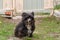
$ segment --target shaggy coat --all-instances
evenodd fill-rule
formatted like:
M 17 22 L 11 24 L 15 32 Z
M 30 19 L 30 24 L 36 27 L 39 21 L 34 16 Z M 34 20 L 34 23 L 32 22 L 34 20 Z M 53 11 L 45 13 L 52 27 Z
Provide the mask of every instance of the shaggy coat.
M 34 12 L 31 13 L 29 14 L 24 12 L 24 13 L 22 13 L 22 21 L 16 26 L 16 28 L 15 28 L 15 34 L 14 35 L 15 35 L 15 37 L 19 37 L 19 38 L 25 37 L 25 36 L 32 37 L 33 36 L 33 33 L 35 29 L 35 20 L 34 20 Z M 28 23 L 28 19 L 30 19 L 29 23 Z M 29 31 L 29 30 L 31 30 Z M 28 25 L 29 25 L 29 26 Z M 30 28 L 30 29 L 29 29 Z

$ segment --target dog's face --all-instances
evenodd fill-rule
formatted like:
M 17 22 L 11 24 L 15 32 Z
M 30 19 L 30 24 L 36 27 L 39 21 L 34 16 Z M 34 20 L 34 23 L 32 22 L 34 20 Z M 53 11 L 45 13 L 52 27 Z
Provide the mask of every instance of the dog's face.
M 28 29 L 31 29 L 31 26 L 34 21 L 34 12 L 30 13 L 29 14 L 27 13 L 23 13 L 22 16 L 22 20 L 24 21 L 25 25 Z

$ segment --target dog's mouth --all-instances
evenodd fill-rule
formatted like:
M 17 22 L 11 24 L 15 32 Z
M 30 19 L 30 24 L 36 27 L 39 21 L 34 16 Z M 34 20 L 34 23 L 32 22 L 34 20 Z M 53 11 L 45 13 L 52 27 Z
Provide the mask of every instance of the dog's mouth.
M 31 28 L 31 23 L 29 22 L 30 23 L 26 23 L 26 26 L 29 31 Z

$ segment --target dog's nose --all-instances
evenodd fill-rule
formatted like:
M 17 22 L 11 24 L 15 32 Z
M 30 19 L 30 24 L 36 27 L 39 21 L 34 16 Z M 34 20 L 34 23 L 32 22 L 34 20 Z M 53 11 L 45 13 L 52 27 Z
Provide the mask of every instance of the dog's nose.
M 31 22 L 30 20 L 29 22 Z

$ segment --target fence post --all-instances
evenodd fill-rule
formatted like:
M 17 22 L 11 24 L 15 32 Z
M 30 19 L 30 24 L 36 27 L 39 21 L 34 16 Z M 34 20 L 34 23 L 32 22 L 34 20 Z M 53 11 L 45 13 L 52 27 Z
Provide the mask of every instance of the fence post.
M 50 17 L 53 16 L 54 12 L 54 11 L 53 7 L 51 10 Z

